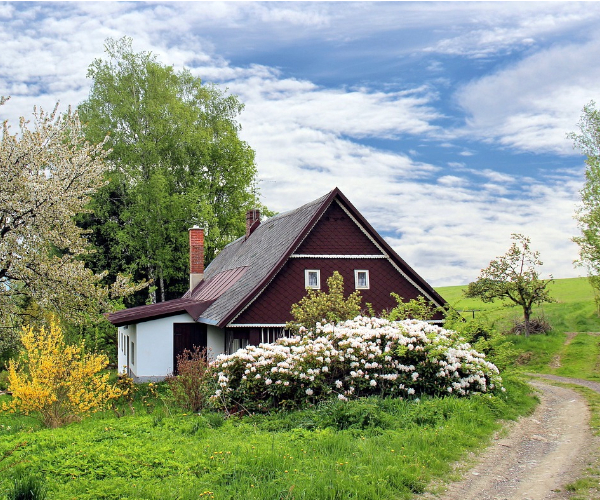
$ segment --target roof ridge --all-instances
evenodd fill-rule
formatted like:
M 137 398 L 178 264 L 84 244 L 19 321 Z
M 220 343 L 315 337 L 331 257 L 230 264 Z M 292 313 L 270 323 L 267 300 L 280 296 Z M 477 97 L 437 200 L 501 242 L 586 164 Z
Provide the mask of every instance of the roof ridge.
M 257 297 L 279 271 L 294 250 L 301 242 L 314 225 L 322 215 L 324 211 L 331 202 L 340 192 L 337 187 L 324 195 L 291 211 L 284 214 L 278 220 L 288 216 L 301 214 L 305 211 L 312 211 L 312 215 L 307 218 L 303 218 L 297 230 L 287 242 L 285 247 L 280 249 L 275 260 L 272 263 L 271 269 L 260 277 L 246 292 L 244 296 L 238 301 L 236 305 L 222 316 L 216 325 L 223 327 L 243 311 L 243 309 Z M 267 225 L 267 220 L 265 223 L 260 225 L 254 234 L 258 235 L 260 228 Z
M 278 220 L 292 215 L 293 215 L 297 212 L 310 206 L 318 204 L 323 202 L 331 193 L 331 191 L 324 195 L 301 206 L 284 212 L 281 212 L 273 216 L 268 218 L 260 224 Z M 226 248 L 232 245 L 240 240 L 245 239 L 245 236 L 243 235 L 225 245 L 221 251 Z
M 294 209 L 282 212 L 267 219 L 263 222 L 268 222 L 293 215 L 297 212 L 301 210 L 305 209 L 310 206 L 321 204 L 331 193 L 331 191 L 326 194 L 312 201 L 308 202 L 301 206 Z

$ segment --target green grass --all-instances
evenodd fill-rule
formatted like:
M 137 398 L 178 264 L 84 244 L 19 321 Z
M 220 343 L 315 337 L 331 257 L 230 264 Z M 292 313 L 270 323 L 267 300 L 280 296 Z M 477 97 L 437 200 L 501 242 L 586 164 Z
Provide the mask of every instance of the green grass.
M 526 385 L 509 373 L 506 377 L 507 392 L 497 396 L 482 395 L 466 399 L 451 397 L 418 401 L 367 399 L 346 403 L 334 402 L 298 412 L 226 420 L 216 413 L 186 415 L 164 405 L 164 400 L 151 401 L 142 389 L 132 415 L 129 409 L 121 419 L 109 411 L 57 430 L 43 429 L 34 418 L 0 412 L 0 500 L 4 500 L 16 477 L 43 478 L 49 498 L 58 500 L 115 499 L 182 500 L 208 498 L 223 499 L 407 499 L 424 491 L 429 484 L 452 478 L 452 463 L 486 444 L 504 419 L 513 419 L 532 410 L 536 402 Z M 566 332 L 600 331 L 591 286 L 583 279 L 557 280 L 551 287 L 558 302 L 537 309 L 555 328 L 549 335 L 509 336 L 519 352 L 517 363 L 523 370 L 600 380 L 600 337 L 580 333 L 565 347 Z M 437 289 L 456 309 L 478 309 L 477 319 L 484 315 L 499 328 L 506 328 L 522 314 L 519 308 L 461 298 L 463 286 Z M 600 470 L 600 461 L 595 462 L 586 475 L 569 486 L 575 498 L 594 499 Z M 588 397 L 594 416 L 593 427 L 600 430 L 600 395 L 589 393 Z M 561 367 L 554 366 L 557 355 L 561 360 Z
M 50 499 L 178 499 L 207 498 L 230 499 L 402 499 L 423 491 L 431 479 L 448 476 L 452 462 L 462 457 L 466 451 L 481 447 L 499 427 L 498 418 L 513 418 L 532 409 L 535 402 L 524 384 L 514 381 L 508 383 L 509 391 L 499 396 L 484 395 L 467 399 L 451 397 L 418 401 L 369 399 L 349 403 L 333 402 L 308 410 L 293 413 L 225 420 L 215 415 L 170 415 L 158 406 L 152 414 L 131 415 L 118 419 L 109 413 L 58 429 L 26 429 L 6 431 L 6 422 L 14 422 L 15 416 L 0 413 L 0 458 L 0 499 L 16 476 L 37 475 L 44 478 Z
M 586 278 L 572 278 L 568 279 L 558 279 L 549 285 L 550 293 L 558 302 L 534 306 L 534 315 L 543 316 L 550 322 L 556 332 L 575 332 L 600 331 L 600 319 L 597 314 L 593 290 Z M 459 310 L 476 310 L 475 317 L 483 315 L 500 328 L 508 328 L 513 320 L 522 318 L 522 310 L 521 306 L 504 305 L 500 302 L 484 303 L 478 299 L 468 299 L 463 297 L 463 292 L 467 287 L 463 286 L 441 287 L 435 289 L 450 305 Z M 463 316 L 468 317 L 473 314 L 465 312 Z
M 528 337 L 512 335 L 508 337 L 515 347 L 519 354 L 516 360 L 515 369 L 528 372 L 553 373 L 550 365 L 560 354 L 564 348 L 565 334 L 558 332 L 552 332 L 548 334 L 538 335 L 532 335 Z
M 600 380 L 600 338 L 599 336 L 582 333 L 574 337 L 569 344 L 563 347 L 560 352 L 560 368 L 552 368 L 548 371 L 557 375 L 568 377 L 582 378 L 590 380 Z

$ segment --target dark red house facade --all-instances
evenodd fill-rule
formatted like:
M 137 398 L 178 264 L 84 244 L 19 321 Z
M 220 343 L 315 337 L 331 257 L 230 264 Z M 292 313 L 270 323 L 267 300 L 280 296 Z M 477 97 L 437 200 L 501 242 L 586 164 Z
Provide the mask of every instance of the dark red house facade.
M 343 276 L 346 295 L 360 289 L 363 305 L 370 302 L 376 311 L 393 308 L 395 301 L 390 294 L 395 292 L 407 301 L 422 296 L 436 306 L 442 306 L 446 303 L 381 237 L 337 188 L 326 195 L 295 210 L 280 214 L 261 223 L 257 210 L 248 213 L 246 234 L 223 249 L 204 271 L 199 264 L 198 252 L 204 252 L 198 242 L 203 240 L 202 230 L 197 228 L 190 230 L 191 289 L 180 299 L 118 312 L 108 318 L 120 328 L 119 340 L 126 344 L 134 334 L 139 358 L 141 346 L 154 341 L 159 337 L 172 338 L 170 358 L 173 366 L 176 354 L 193 342 L 202 343 L 212 350 L 213 354 L 228 353 L 246 345 L 273 341 L 284 333 L 285 324 L 292 319 L 290 307 L 304 296 L 307 288 L 326 289 L 326 281 L 336 270 Z M 120 343 L 120 353 L 134 375 L 143 379 L 159 377 L 168 374 L 150 373 L 158 368 L 145 367 L 142 374 L 130 368 L 132 364 L 144 365 L 143 359 L 125 359 L 126 347 Z M 124 339 L 124 328 L 131 331 L 128 339 Z M 170 368 L 163 362 L 160 371 Z M 437 315 L 434 320 L 441 321 L 443 316 Z

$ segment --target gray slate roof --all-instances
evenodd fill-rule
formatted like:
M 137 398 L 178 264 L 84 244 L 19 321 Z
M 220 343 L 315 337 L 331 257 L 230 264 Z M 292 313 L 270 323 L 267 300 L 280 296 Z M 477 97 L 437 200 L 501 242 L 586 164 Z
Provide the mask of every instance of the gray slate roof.
M 335 189 L 323 196 L 294 210 L 277 215 L 262 222 L 247 239 L 244 235 L 221 250 L 206 269 L 203 280 L 192 291 L 188 291 L 182 298 L 155 304 L 136 307 L 110 314 L 109 321 L 118 326 L 175 314 L 186 311 L 198 322 L 216 325 L 223 327 L 231 321 L 256 294 L 262 290 L 283 265 L 292 251 L 302 240 L 303 236 L 318 219 L 317 214 L 324 211 L 339 190 Z
M 204 280 L 208 281 L 219 274 L 228 270 L 247 266 L 247 270 L 242 278 L 222 294 L 200 317 L 198 321 L 216 324 L 221 324 L 231 311 L 255 291 L 256 287 L 273 273 L 278 264 L 283 264 L 294 243 L 303 232 L 313 220 L 318 211 L 329 197 L 331 192 L 320 198 L 291 211 L 280 214 L 262 222 L 246 240 L 244 236 L 228 245 L 218 254 L 205 271 Z
M 225 247 L 205 270 L 204 278 L 192 291 L 188 291 L 182 298 L 155 304 L 136 307 L 110 314 L 107 318 L 117 326 L 134 323 L 185 312 L 189 313 L 195 321 L 224 327 L 235 319 L 244 309 L 272 280 L 293 252 L 300 244 L 330 204 L 337 198 L 350 210 L 361 225 L 378 243 L 398 266 L 419 285 L 438 306 L 445 304 L 445 300 L 407 264 L 372 227 L 339 190 L 335 189 L 325 195 L 294 210 L 280 214 L 264 221 L 247 237 L 241 237 Z

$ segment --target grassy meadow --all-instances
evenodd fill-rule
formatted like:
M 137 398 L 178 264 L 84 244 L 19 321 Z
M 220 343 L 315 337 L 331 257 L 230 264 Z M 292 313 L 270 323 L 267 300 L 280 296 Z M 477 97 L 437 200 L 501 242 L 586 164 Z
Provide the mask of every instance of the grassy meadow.
M 552 286 L 557 302 L 538 309 L 556 328 L 547 335 L 510 336 L 516 347 L 514 368 L 504 375 L 506 392 L 495 395 L 480 395 L 469 398 L 445 397 L 408 400 L 371 398 L 347 402 L 331 401 L 300 411 L 225 419 L 220 413 L 185 414 L 170 401 L 166 385 L 159 385 L 159 398 L 152 399 L 146 385 L 140 385 L 133 406 L 100 413 L 58 429 L 43 429 L 35 418 L 0 411 L 0 500 L 17 499 L 10 491 L 17 478 L 36 477 L 46 486 L 48 500 L 129 499 L 183 500 L 204 498 L 225 499 L 407 499 L 424 491 L 432 480 L 438 483 L 453 477 L 452 465 L 469 451 L 483 447 L 504 421 L 532 411 L 537 401 L 520 377 L 518 372 L 535 371 L 593 379 L 600 378 L 597 364 L 600 338 L 584 333 L 573 335 L 570 343 L 565 346 L 566 332 L 600 331 L 591 289 L 585 279 L 557 280 Z M 456 309 L 478 309 L 476 319 L 487 318 L 502 330 L 520 311 L 461 297 L 461 287 L 446 287 L 438 290 Z M 596 404 L 595 419 L 600 419 Z
M 183 499 L 211 498 L 220 499 L 402 499 L 423 491 L 432 479 L 446 477 L 451 471 L 451 464 L 467 451 L 480 447 L 499 426 L 497 418 L 515 418 L 536 404 L 524 383 L 508 381 L 507 392 L 498 396 L 483 395 L 467 399 L 450 397 L 439 400 L 425 398 L 419 401 L 369 399 L 347 403 L 335 401 L 302 411 L 266 416 L 225 419 L 217 413 L 184 414 L 161 404 L 149 409 L 137 404 L 136 413 L 119 418 L 109 412 L 57 429 L 41 429 L 35 420 L 0 414 L 0 491 L 7 491 L 15 477 L 31 474 L 43 478 L 52 499 Z
M 587 333 L 600 332 L 600 320 L 594 299 L 594 292 L 586 278 L 557 279 L 548 286 L 555 302 L 534 306 L 533 315 L 545 318 L 554 329 L 546 335 L 533 335 L 528 338 L 515 335 L 508 336 L 520 353 L 516 361 L 518 367 L 525 371 L 540 372 L 572 377 L 577 377 L 595 380 L 600 377 L 600 367 L 598 363 L 600 351 L 600 338 Z M 456 309 L 462 311 L 467 321 L 472 320 L 473 313 L 468 311 L 475 310 L 475 318 L 489 321 L 498 331 L 507 332 L 516 320 L 522 319 L 522 307 L 512 305 L 504 305 L 500 302 L 484 303 L 480 300 L 463 298 L 463 291 L 467 286 L 454 286 L 435 289 Z M 569 344 L 565 345 L 567 333 L 576 334 Z M 562 359 L 560 366 L 555 362 L 558 358 Z
M 557 279 L 547 287 L 556 302 L 534 306 L 533 315 L 546 318 L 557 332 L 579 332 L 600 331 L 600 323 L 594 298 L 594 292 L 587 278 L 570 278 L 566 279 Z M 491 303 L 485 303 L 478 299 L 464 298 L 463 293 L 467 286 L 436 287 L 436 289 L 447 302 L 457 310 L 465 311 L 463 315 L 467 318 L 471 318 L 473 313 L 467 311 L 476 309 L 475 317 L 484 317 L 488 319 L 501 329 L 509 329 L 513 321 L 522 318 L 522 307 L 514 305 L 505 305 L 498 301 Z

